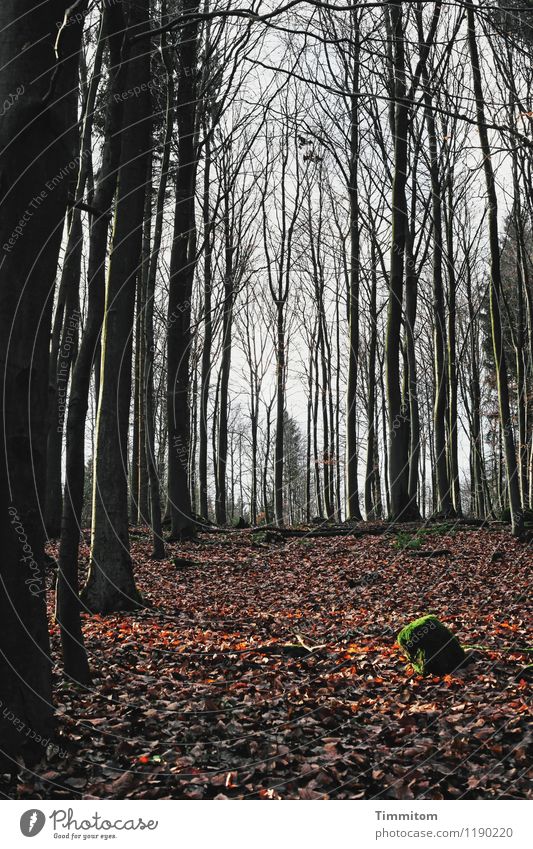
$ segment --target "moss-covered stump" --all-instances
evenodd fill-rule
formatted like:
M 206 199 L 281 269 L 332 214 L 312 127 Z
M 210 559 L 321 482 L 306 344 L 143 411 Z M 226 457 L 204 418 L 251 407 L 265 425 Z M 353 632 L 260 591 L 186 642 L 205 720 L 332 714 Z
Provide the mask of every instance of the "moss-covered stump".
M 249 529 L 251 526 L 241 515 L 236 522 L 234 524 L 234 528 L 237 529 Z
M 435 615 L 426 615 L 405 626 L 398 635 L 398 643 L 405 651 L 409 660 L 415 669 L 421 674 L 445 675 L 452 672 L 465 662 L 465 653 L 458 640 L 445 625 L 440 622 Z

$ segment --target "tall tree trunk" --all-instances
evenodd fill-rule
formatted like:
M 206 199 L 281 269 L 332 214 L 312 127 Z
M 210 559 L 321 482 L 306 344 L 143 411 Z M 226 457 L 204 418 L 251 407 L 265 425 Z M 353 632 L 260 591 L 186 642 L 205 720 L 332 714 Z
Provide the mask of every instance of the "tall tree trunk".
M 433 298 L 435 391 L 433 412 L 435 449 L 437 496 L 437 508 L 440 515 L 448 517 L 453 514 L 447 453 L 446 438 L 447 382 L 445 355 L 446 349 L 446 325 L 442 263 L 443 251 L 442 206 L 442 182 L 439 169 L 435 123 L 428 75 L 424 70 L 423 74 L 426 127 L 428 133 L 432 207 L 433 269 Z
M 152 532 L 152 559 L 161 560 L 166 555 L 162 531 L 162 525 L 159 478 L 155 454 L 155 429 L 154 384 L 153 374 L 155 347 L 154 330 L 154 306 L 157 266 L 162 234 L 164 202 L 167 182 L 173 119 L 170 95 L 167 100 L 167 109 L 166 126 L 160 182 L 157 199 L 153 242 L 146 287 L 146 300 L 143 323 L 145 363 L 143 371 L 144 383 L 143 390 L 146 421 L 145 428 L 145 452 L 150 494 L 150 517 Z
M 262 485 L 265 519 L 265 524 L 269 524 L 271 518 L 269 505 L 268 492 L 268 472 L 270 457 L 271 433 L 271 413 L 274 401 L 274 397 L 267 406 L 266 409 L 266 424 L 265 447 L 265 455 L 263 467 Z
M 250 392 L 251 444 L 251 479 L 250 502 L 250 521 L 253 526 L 257 523 L 258 481 L 258 429 L 259 425 L 258 416 L 260 392 L 258 385 L 258 377 L 255 370 L 250 375 L 251 383 Z
M 483 481 L 484 479 L 481 449 L 482 443 L 481 420 L 481 396 L 479 376 L 479 366 L 477 346 L 477 336 L 476 332 L 477 324 L 472 294 L 471 264 L 467 258 L 466 269 L 466 288 L 470 330 L 470 349 L 471 371 L 469 384 L 471 399 L 471 432 L 470 436 L 473 472 L 473 487 L 475 507 L 476 512 L 481 518 L 485 518 L 486 510 Z
M 137 275 L 136 288 L 136 300 L 137 306 L 134 324 L 134 331 L 132 331 L 133 355 L 133 423 L 131 441 L 131 457 L 129 467 L 129 488 L 130 506 L 129 511 L 130 521 L 134 526 L 138 523 L 140 515 L 138 499 L 139 487 L 139 455 L 140 441 L 139 437 L 140 421 L 140 407 L 141 383 L 140 362 L 141 354 L 140 345 L 141 315 L 140 308 L 142 297 L 142 276 L 140 270 Z
M 141 262 L 137 277 L 137 306 L 135 326 L 134 407 L 133 419 L 134 423 L 132 441 L 130 498 L 131 502 L 130 515 L 133 524 L 146 524 L 149 520 L 147 454 L 146 453 L 146 436 L 145 381 L 144 371 L 146 359 L 144 325 L 144 315 L 146 307 L 146 296 L 151 250 L 152 184 L 152 151 L 148 157 L 145 191 L 145 202 Z
M 45 524 L 48 536 L 53 538 L 60 537 L 62 513 L 62 445 L 67 406 L 67 392 L 70 373 L 77 354 L 80 321 L 79 298 L 83 248 L 82 212 L 78 205 L 83 201 L 86 184 L 90 173 L 92 133 L 96 97 L 100 81 L 105 40 L 99 36 L 95 53 L 92 77 L 84 96 L 81 132 L 79 140 L 80 152 L 79 164 L 72 185 L 68 235 L 52 334 L 49 370 L 48 429 L 47 444 L 47 478 L 45 512 Z M 69 94 L 72 112 L 71 119 L 72 129 L 76 128 L 79 90 L 76 85 Z
M 211 156 L 211 140 L 210 135 L 206 129 L 204 172 L 203 195 L 204 259 L 204 334 L 201 364 L 199 428 L 199 466 L 200 514 L 204 519 L 208 520 L 208 475 L 207 471 L 208 463 L 208 411 L 213 332 L 212 319 L 212 228 L 210 204 Z
M 143 323 L 145 360 L 144 367 L 144 404 L 146 419 L 145 439 L 146 461 L 150 495 L 150 516 L 152 532 L 152 559 L 160 560 L 165 557 L 165 548 L 162 532 L 161 505 L 158 466 L 155 454 L 155 435 L 156 415 L 154 399 L 154 378 L 153 374 L 155 350 L 154 327 L 154 303 L 157 272 L 163 229 L 163 217 L 169 169 L 174 117 L 173 103 L 174 95 L 173 72 L 169 45 L 165 33 L 161 35 L 161 49 L 167 77 L 166 79 L 167 89 L 164 137 L 160 179 L 157 194 L 153 238 L 149 264 L 146 291 L 146 304 Z M 168 20 L 167 4 L 162 2 L 161 21 L 163 27 Z
M 309 363 L 307 409 L 306 432 L 306 510 L 305 514 L 306 522 L 309 523 L 311 519 L 311 475 L 312 453 L 311 449 L 312 443 L 313 387 L 313 352 L 310 344 L 309 349 Z
M 324 486 L 324 497 L 325 513 L 328 518 L 331 518 L 333 514 L 333 506 L 332 491 L 330 473 L 330 444 L 327 400 L 328 384 L 327 366 L 324 339 L 324 329 L 321 315 L 320 314 L 318 319 L 319 327 L 318 352 L 320 355 L 322 382 L 320 397 L 322 412 L 322 423 L 323 445 L 322 459 Z M 319 304 L 319 312 L 322 310 L 321 304 Z
M 348 305 L 349 329 L 349 346 L 346 412 L 346 454 L 347 518 L 358 521 L 362 519 L 360 509 L 359 498 L 357 443 L 357 385 L 359 353 L 359 302 L 360 270 L 360 232 L 358 188 L 359 128 L 359 63 L 360 35 L 357 14 L 352 16 L 354 57 L 353 80 L 354 94 L 351 99 L 350 160 L 349 204 L 350 212 L 350 263 Z
M 365 511 L 367 521 L 376 518 L 376 504 L 374 499 L 375 487 L 375 443 L 376 439 L 375 420 L 376 396 L 376 362 L 377 340 L 377 277 L 375 239 L 376 234 L 372 233 L 371 250 L 371 284 L 369 310 L 370 330 L 370 340 L 368 358 L 368 394 L 367 417 L 368 423 L 366 469 L 365 482 Z
M 389 462 L 387 440 L 387 419 L 385 383 L 383 375 L 384 371 L 384 363 L 385 355 L 379 358 L 379 377 L 381 396 L 381 414 L 383 441 L 384 465 L 384 473 L 385 503 L 387 516 L 391 516 L 390 489 L 388 472 L 389 466 Z
M 227 485 L 226 474 L 228 447 L 229 379 L 230 375 L 234 292 L 234 251 L 232 225 L 230 218 L 230 198 L 228 194 L 229 189 L 226 185 L 224 201 L 225 208 L 224 215 L 224 255 L 225 259 L 222 340 L 220 387 L 219 421 L 218 430 L 217 470 L 218 488 L 215 509 L 217 523 L 222 525 L 227 523 L 226 489 Z
M 407 411 L 402 402 L 400 371 L 400 357 L 405 251 L 408 220 L 406 193 L 406 183 L 408 163 L 408 107 L 405 101 L 406 90 L 405 73 L 405 48 L 402 7 L 401 3 L 390 3 L 390 13 L 393 43 L 393 65 L 395 98 L 394 121 L 394 170 L 392 194 L 392 239 L 390 261 L 389 288 L 386 342 L 386 370 L 389 417 L 389 465 L 390 517 L 394 520 L 406 520 L 417 517 L 418 510 L 409 495 L 408 477 L 409 432 Z
M 194 527 L 188 477 L 190 423 L 189 408 L 189 373 L 191 334 L 191 300 L 195 259 L 191 252 L 191 234 L 195 226 L 194 203 L 197 158 L 195 137 L 197 101 L 197 84 L 198 18 L 199 0 L 184 0 L 181 14 L 192 19 L 183 26 L 177 53 L 179 78 L 177 93 L 176 115 L 178 131 L 178 166 L 176 180 L 176 197 L 174 219 L 174 230 L 170 264 L 167 334 L 167 414 L 168 436 L 168 490 L 171 524 L 170 539 L 178 540 L 191 535 Z
M 321 483 L 320 466 L 320 458 L 318 446 L 318 417 L 320 390 L 318 363 L 318 345 L 316 345 L 314 353 L 315 394 L 313 406 L 313 460 L 315 485 L 316 505 L 318 517 L 323 517 L 322 487 Z M 318 332 L 318 319 L 317 321 L 317 334 Z
M 87 658 L 83 647 L 78 590 L 78 558 L 85 475 L 85 428 L 89 399 L 90 378 L 95 352 L 98 348 L 104 308 L 105 284 L 105 268 L 109 222 L 109 211 L 115 194 L 121 146 L 120 130 L 123 110 L 121 95 L 124 78 L 121 51 L 124 28 L 124 21 L 121 6 L 111 5 L 103 11 L 102 38 L 107 41 L 109 53 L 109 90 L 104 129 L 105 140 L 102 152 L 102 163 L 91 202 L 94 211 L 90 220 L 88 272 L 88 304 L 86 321 L 81 343 L 72 373 L 66 431 L 66 464 L 56 604 L 56 616 L 60 627 L 65 673 L 80 680 L 89 676 Z
M 520 200 L 520 189 L 515 157 L 513 163 L 514 206 L 512 218 L 516 242 L 516 257 L 517 323 L 515 337 L 516 389 L 516 399 L 518 414 L 518 455 L 520 490 L 522 507 L 528 506 L 528 485 L 527 412 L 527 398 L 528 394 L 527 375 L 526 316 L 524 297 L 525 292 L 527 302 L 528 280 L 528 260 L 523 261 L 523 224 Z
M 112 247 L 107 281 L 102 343 L 96 453 L 94 465 L 92 534 L 89 573 L 81 598 L 90 610 L 101 613 L 136 608 L 142 600 L 135 586 L 129 546 L 127 469 L 127 442 L 131 393 L 132 334 L 134 315 L 136 282 L 141 256 L 146 173 L 151 140 L 150 59 L 147 36 L 134 39 L 149 28 L 149 0 L 129 0 L 126 4 L 129 43 L 127 57 L 127 89 L 141 88 L 139 95 L 125 99 L 121 159 Z
M 468 39 L 472 70 L 478 129 L 483 160 L 488 205 L 489 237 L 491 263 L 490 274 L 490 311 L 493 349 L 496 371 L 498 394 L 500 423 L 504 445 L 508 492 L 513 534 L 518 535 L 522 532 L 524 520 L 520 497 L 520 493 L 515 445 L 510 407 L 508 378 L 500 306 L 502 283 L 500 255 L 497 195 L 488 134 L 485 118 L 484 102 L 478 48 L 475 27 L 475 11 L 470 1 L 467 1 Z
M 340 380 L 341 345 L 340 336 L 340 307 L 339 303 L 340 297 L 339 289 L 337 286 L 335 301 L 335 324 L 336 332 L 335 336 L 336 348 L 335 387 L 335 434 L 336 442 L 335 446 L 336 464 L 336 506 L 337 518 L 339 522 L 342 520 L 342 505 L 343 495 L 342 491 L 340 439 L 340 423 L 341 403 Z
M 406 277 L 405 340 L 407 364 L 409 419 L 409 465 L 408 488 L 410 503 L 414 510 L 418 511 L 417 503 L 420 450 L 420 418 L 418 396 L 418 386 L 415 341 L 415 328 L 417 312 L 418 294 L 418 282 L 413 253 L 413 238 L 412 233 L 408 232 L 406 243 L 407 269 Z
M 284 463 L 284 428 L 285 396 L 285 380 L 286 362 L 284 309 L 285 299 L 279 298 L 276 303 L 276 411 L 276 423 L 274 469 L 274 509 L 276 522 L 278 526 L 284 525 L 283 469 Z
M 455 269 L 454 230 L 453 175 L 449 173 L 447 183 L 447 193 L 448 197 L 446 231 L 448 286 L 448 319 L 447 354 L 448 410 L 448 434 L 449 471 L 453 508 L 456 516 L 462 516 L 459 469 L 458 432 L 457 374 L 456 315 L 456 297 L 457 283 Z
M 53 714 L 44 573 L 44 532 L 41 517 L 44 499 L 46 452 L 46 417 L 49 347 L 54 286 L 67 202 L 68 179 L 79 163 L 71 127 L 68 94 L 76 85 L 82 25 L 68 18 L 58 34 L 56 22 L 68 15 L 69 3 L 50 0 L 37 4 L 23 0 L 4 0 L 0 7 L 0 103 L 15 99 L 0 123 L 0 244 L 3 250 L 0 265 L 0 373 L 2 377 L 0 428 L 0 532 L 2 543 L 0 570 L 0 619 L 2 626 L 0 657 L 0 696 L 3 710 L 0 719 L 0 763 L 4 772 L 17 770 L 15 758 L 22 757 L 29 766 L 46 755 L 41 741 L 53 735 Z
M 45 524 L 48 536 L 53 539 L 60 535 L 62 509 L 61 474 L 63 419 L 67 404 L 67 392 L 72 363 L 75 359 L 78 345 L 79 311 L 79 287 L 81 272 L 83 236 L 81 211 L 75 207 L 72 212 L 53 328 L 50 354 L 49 377 L 46 498 L 45 503 Z

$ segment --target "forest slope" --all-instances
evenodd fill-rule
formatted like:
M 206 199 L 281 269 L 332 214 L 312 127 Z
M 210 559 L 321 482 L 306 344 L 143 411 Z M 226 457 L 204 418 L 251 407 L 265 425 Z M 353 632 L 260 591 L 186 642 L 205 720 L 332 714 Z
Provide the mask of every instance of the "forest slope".
M 95 682 L 89 693 L 55 678 L 60 750 L 34 775 L 27 773 L 2 793 L 17 798 L 418 798 L 523 798 L 528 794 L 527 703 L 531 638 L 525 627 L 530 549 L 503 531 L 468 529 L 426 536 L 393 535 L 289 540 L 282 544 L 266 544 L 252 531 L 202 536 L 197 543 L 168 547 L 171 558 L 160 563 L 149 561 L 149 539 L 139 528 L 132 545 L 137 584 L 150 606 L 136 613 L 84 617 L 84 631 Z M 477 645 L 476 661 L 452 676 L 422 679 L 409 668 L 395 641 L 401 626 L 425 612 L 436 613 L 467 646 Z M 53 658 L 58 659 L 57 626 L 52 627 Z M 448 553 L 423 556 L 426 550 Z

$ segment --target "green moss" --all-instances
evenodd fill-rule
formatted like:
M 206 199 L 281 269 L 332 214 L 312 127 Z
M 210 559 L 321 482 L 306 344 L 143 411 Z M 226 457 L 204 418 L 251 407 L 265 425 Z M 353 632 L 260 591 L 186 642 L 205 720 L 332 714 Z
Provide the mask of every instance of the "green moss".
M 395 540 L 395 547 L 399 550 L 417 550 L 422 548 L 423 544 L 428 542 L 428 539 L 434 536 L 455 536 L 458 530 L 453 524 L 447 523 L 437 524 L 420 527 L 415 533 L 404 531 L 400 531 Z
M 254 533 L 251 536 L 253 545 L 273 544 L 281 544 L 285 542 L 285 540 L 282 534 L 272 529 L 266 529 L 266 530 Z
M 442 675 L 450 673 L 464 662 L 465 654 L 458 640 L 446 626 L 441 623 L 437 617 L 432 614 L 427 614 L 406 625 L 399 633 L 397 639 L 399 644 L 404 650 L 413 667 L 421 674 L 427 674 Z
M 263 531 L 259 531 L 261 532 L 252 533 L 251 538 L 252 544 L 255 545 L 261 545 L 265 544 L 266 540 L 265 539 L 265 532 Z
M 400 550 L 415 550 L 421 548 L 422 537 L 417 534 L 414 535 L 404 531 L 398 532 L 395 542 L 395 547 Z
M 527 524 L 533 524 L 533 510 L 526 508 L 523 510 L 524 522 Z M 511 523 L 511 512 L 509 508 L 505 508 L 500 514 L 500 520 L 506 522 Z

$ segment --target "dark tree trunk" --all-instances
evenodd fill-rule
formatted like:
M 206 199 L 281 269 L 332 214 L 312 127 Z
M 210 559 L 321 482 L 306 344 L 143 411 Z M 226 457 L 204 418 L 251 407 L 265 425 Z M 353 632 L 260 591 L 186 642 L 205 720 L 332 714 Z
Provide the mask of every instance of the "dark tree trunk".
M 276 303 L 276 315 L 277 319 L 276 330 L 276 423 L 274 469 L 274 508 L 276 523 L 281 527 L 284 523 L 283 473 L 284 469 L 284 422 L 285 400 L 285 374 L 286 368 L 285 353 L 285 346 L 284 299 L 279 299 Z
M 32 765 L 46 755 L 42 742 L 53 735 L 51 679 L 43 561 L 45 536 L 41 518 L 44 501 L 46 450 L 46 420 L 49 350 L 54 285 L 67 202 L 68 180 L 78 163 L 72 143 L 68 94 L 76 84 L 82 25 L 69 20 L 58 36 L 56 22 L 63 19 L 70 4 L 51 0 L 37 4 L 25 0 L 4 0 L 0 7 L 0 103 L 18 95 L 0 123 L 0 243 L 3 247 L 0 265 L 0 372 L 2 376 L 0 431 L 0 533 L 2 541 L 0 596 L 1 645 L 0 656 L 0 695 L 3 711 L 0 720 L 0 762 L 4 771 L 15 772 L 17 756 Z
M 67 242 L 52 333 L 49 370 L 48 430 L 47 445 L 47 478 L 45 512 L 45 524 L 49 538 L 60 537 L 62 513 L 62 475 L 61 471 L 63 438 L 67 407 L 67 390 L 72 367 L 77 354 L 80 318 L 79 301 L 83 246 L 82 212 L 78 205 L 83 201 L 85 189 L 90 170 L 92 133 L 95 103 L 99 84 L 105 43 L 103 37 L 98 38 L 92 77 L 85 94 L 84 111 L 80 137 L 73 139 L 73 144 L 79 143 L 80 149 L 79 165 L 70 191 L 72 207 L 68 221 L 69 225 Z M 77 126 L 79 88 L 75 87 L 69 95 L 71 102 L 71 119 L 73 134 Z
M 65 674 L 80 680 L 88 680 L 89 672 L 81 628 L 78 589 L 78 558 L 85 475 L 85 427 L 89 398 L 90 378 L 95 355 L 99 348 L 99 340 L 103 317 L 105 289 L 105 269 L 110 208 L 115 194 L 121 145 L 122 102 L 120 96 L 124 80 L 124 71 L 121 61 L 121 47 L 123 38 L 124 22 L 121 7 L 113 5 L 106 8 L 103 15 L 102 36 L 106 41 L 109 49 L 109 89 L 104 132 L 105 140 L 102 155 L 102 164 L 91 200 L 95 212 L 90 219 L 88 274 L 88 308 L 84 331 L 72 374 L 66 430 L 66 464 L 56 604 L 56 617 L 60 625 Z
M 520 497 L 520 492 L 515 444 L 510 407 L 508 377 L 502 326 L 500 302 L 502 289 L 497 197 L 495 178 L 491 156 L 491 151 L 485 119 L 484 103 L 477 41 L 475 27 L 475 11 L 469 0 L 467 4 L 468 39 L 472 70 L 478 129 L 482 154 L 488 203 L 489 237 L 491 263 L 490 282 L 490 310 L 492 337 L 498 392 L 500 424 L 504 446 L 507 486 L 512 523 L 513 534 L 518 535 L 522 532 L 524 520 Z
M 313 405 L 313 459 L 316 505 L 316 510 L 319 517 L 323 517 L 323 511 L 322 490 L 320 468 L 320 458 L 318 444 L 318 413 L 319 407 L 320 389 L 318 365 L 318 345 L 316 345 L 314 353 L 314 385 L 315 391 Z M 318 321 L 317 323 L 317 333 L 318 331 Z
M 46 499 L 45 504 L 45 525 L 49 538 L 57 538 L 60 534 L 62 509 L 61 470 L 62 440 L 64 417 L 66 409 L 68 383 L 72 365 L 75 359 L 78 345 L 79 311 L 79 287 L 81 272 L 83 233 L 80 209 L 74 208 L 72 212 L 52 336 L 50 355 L 49 378 Z
M 311 478 L 312 450 L 311 452 L 312 440 L 313 390 L 313 358 L 311 344 L 309 347 L 309 363 L 308 386 L 307 411 L 306 432 L 306 510 L 305 519 L 308 524 L 311 519 Z
M 143 323 L 145 359 L 144 368 L 144 403 L 146 418 L 146 461 L 150 495 L 150 515 L 153 543 L 152 558 L 156 560 L 164 559 L 165 549 L 162 531 L 161 505 L 158 466 L 155 455 L 155 424 L 154 382 L 153 371 L 155 350 L 154 327 L 154 301 L 158 262 L 162 239 L 165 198 L 167 188 L 174 117 L 173 104 L 174 96 L 173 73 L 169 46 L 164 32 L 161 41 L 161 48 L 167 76 L 167 93 L 164 138 L 160 180 L 157 195 L 153 239 L 148 272 L 146 291 L 146 304 Z M 167 20 L 166 3 L 163 3 L 161 21 L 163 26 Z
M 446 518 L 453 514 L 446 441 L 447 380 L 445 354 L 447 345 L 443 274 L 442 184 L 439 167 L 435 123 L 431 96 L 428 89 L 429 84 L 428 75 L 424 71 L 423 76 L 425 91 L 425 114 L 429 145 L 432 209 L 433 267 L 433 299 L 435 391 L 433 412 L 438 513 Z
M 367 415 L 368 425 L 365 485 L 365 507 L 366 519 L 370 520 L 376 517 L 375 486 L 375 452 L 376 432 L 375 428 L 376 392 L 376 362 L 377 340 L 377 276 L 375 242 L 375 234 L 372 234 L 371 251 L 371 285 L 369 311 L 370 327 L 370 339 L 368 359 L 368 394 Z
M 446 231 L 448 286 L 449 291 L 448 300 L 448 339 L 447 362 L 448 398 L 448 438 L 449 468 L 452 502 L 455 515 L 460 517 L 462 513 L 459 471 L 458 427 L 457 378 L 456 309 L 456 297 L 457 283 L 455 269 L 455 258 L 453 225 L 454 219 L 453 182 L 451 173 L 448 177 L 447 195 L 448 197 Z
M 266 408 L 266 424 L 265 447 L 265 455 L 263 467 L 262 484 L 263 498 L 263 502 L 265 517 L 265 524 L 269 524 L 271 518 L 268 495 L 268 472 L 270 457 L 271 433 L 271 414 L 273 403 L 273 399 Z
M 134 407 L 134 430 L 132 444 L 132 466 L 131 471 L 132 481 L 130 497 L 131 501 L 130 513 L 133 524 L 147 524 L 150 518 L 148 499 L 148 478 L 146 448 L 146 436 L 145 381 L 144 369 L 146 360 L 144 326 L 144 316 L 146 305 L 147 280 L 149 272 L 151 241 L 152 187 L 152 155 L 150 150 L 147 167 L 141 265 L 137 278 L 137 308 L 135 334 Z
M 405 520 L 417 517 L 418 511 L 409 494 L 409 438 L 408 415 L 402 399 L 400 367 L 400 355 L 406 237 L 408 222 L 406 183 L 408 163 L 408 107 L 405 100 L 406 91 L 405 72 L 405 48 L 402 7 L 400 3 L 392 3 L 390 7 L 391 29 L 393 41 L 393 66 L 395 99 L 394 122 L 394 172 L 392 194 L 392 239 L 390 261 L 389 290 L 386 342 L 386 370 L 389 417 L 389 465 L 390 517 L 394 520 Z
M 478 325 L 476 319 L 475 310 L 472 297 L 472 287 L 470 262 L 468 259 L 466 270 L 466 278 L 467 298 L 470 327 L 470 341 L 471 373 L 469 382 L 471 399 L 471 446 L 473 478 L 474 509 L 478 516 L 484 518 L 486 514 L 486 507 L 484 493 L 484 482 L 482 453 L 481 413 L 481 394 L 479 376 L 479 367 L 476 330 Z
M 198 22 L 194 17 L 199 7 L 199 0 L 184 0 L 181 15 L 192 16 L 192 20 L 183 26 L 178 50 L 179 80 L 177 92 L 176 116 L 178 129 L 178 162 L 173 242 L 171 250 L 167 334 L 167 413 L 168 435 L 168 492 L 171 524 L 170 539 L 178 540 L 191 534 L 194 528 L 188 479 L 190 422 L 189 407 L 189 373 L 191 334 L 191 298 L 195 259 L 191 252 L 191 234 L 195 227 L 194 204 L 197 159 L 195 133 L 196 129 Z
M 140 94 L 125 100 L 123 118 L 124 124 L 113 240 L 106 290 L 106 301 L 102 334 L 101 379 L 98 410 L 96 455 L 94 465 L 92 543 L 88 579 L 82 593 L 82 600 L 90 610 L 101 613 L 135 608 L 141 601 L 135 585 L 129 546 L 127 469 L 127 443 L 131 389 L 132 332 L 134 316 L 136 278 L 141 256 L 146 173 L 151 141 L 150 62 L 147 37 L 134 39 L 135 35 L 147 31 L 149 18 L 148 0 L 131 0 L 126 4 L 129 41 L 126 82 L 127 89 L 140 88 Z
M 359 29 L 357 23 L 354 30 L 354 75 L 353 84 L 355 93 L 351 100 L 350 171 L 349 193 L 350 217 L 350 265 L 348 298 L 349 342 L 346 414 L 346 458 L 347 518 L 358 521 L 362 519 L 360 510 L 359 497 L 357 442 L 357 390 L 359 351 L 359 299 L 360 277 L 360 231 L 358 189 L 359 125 L 359 42 Z
M 199 465 L 200 515 L 208 520 L 208 476 L 207 472 L 208 450 L 208 410 L 211 364 L 212 342 L 213 331 L 212 324 L 212 228 L 209 193 L 211 174 L 211 140 L 209 134 L 206 134 L 203 195 L 204 254 L 204 335 L 201 364 L 199 430 Z
M 234 291 L 234 252 L 232 227 L 230 219 L 230 199 L 228 195 L 228 190 L 226 186 L 224 199 L 225 207 L 224 219 L 225 261 L 223 314 L 222 325 L 222 356 L 220 379 L 220 394 L 218 431 L 217 470 L 218 489 L 215 507 L 217 524 L 226 524 L 227 520 L 226 474 L 228 447 L 229 381 L 231 365 L 231 355 Z
M 407 375 L 409 418 L 409 467 L 408 488 L 410 503 L 417 511 L 418 482 L 420 451 L 420 418 L 418 396 L 418 386 L 415 341 L 415 328 L 417 312 L 418 292 L 418 282 L 413 253 L 413 242 L 412 233 L 408 232 L 406 243 L 407 269 L 406 276 L 405 339 L 407 366 Z

